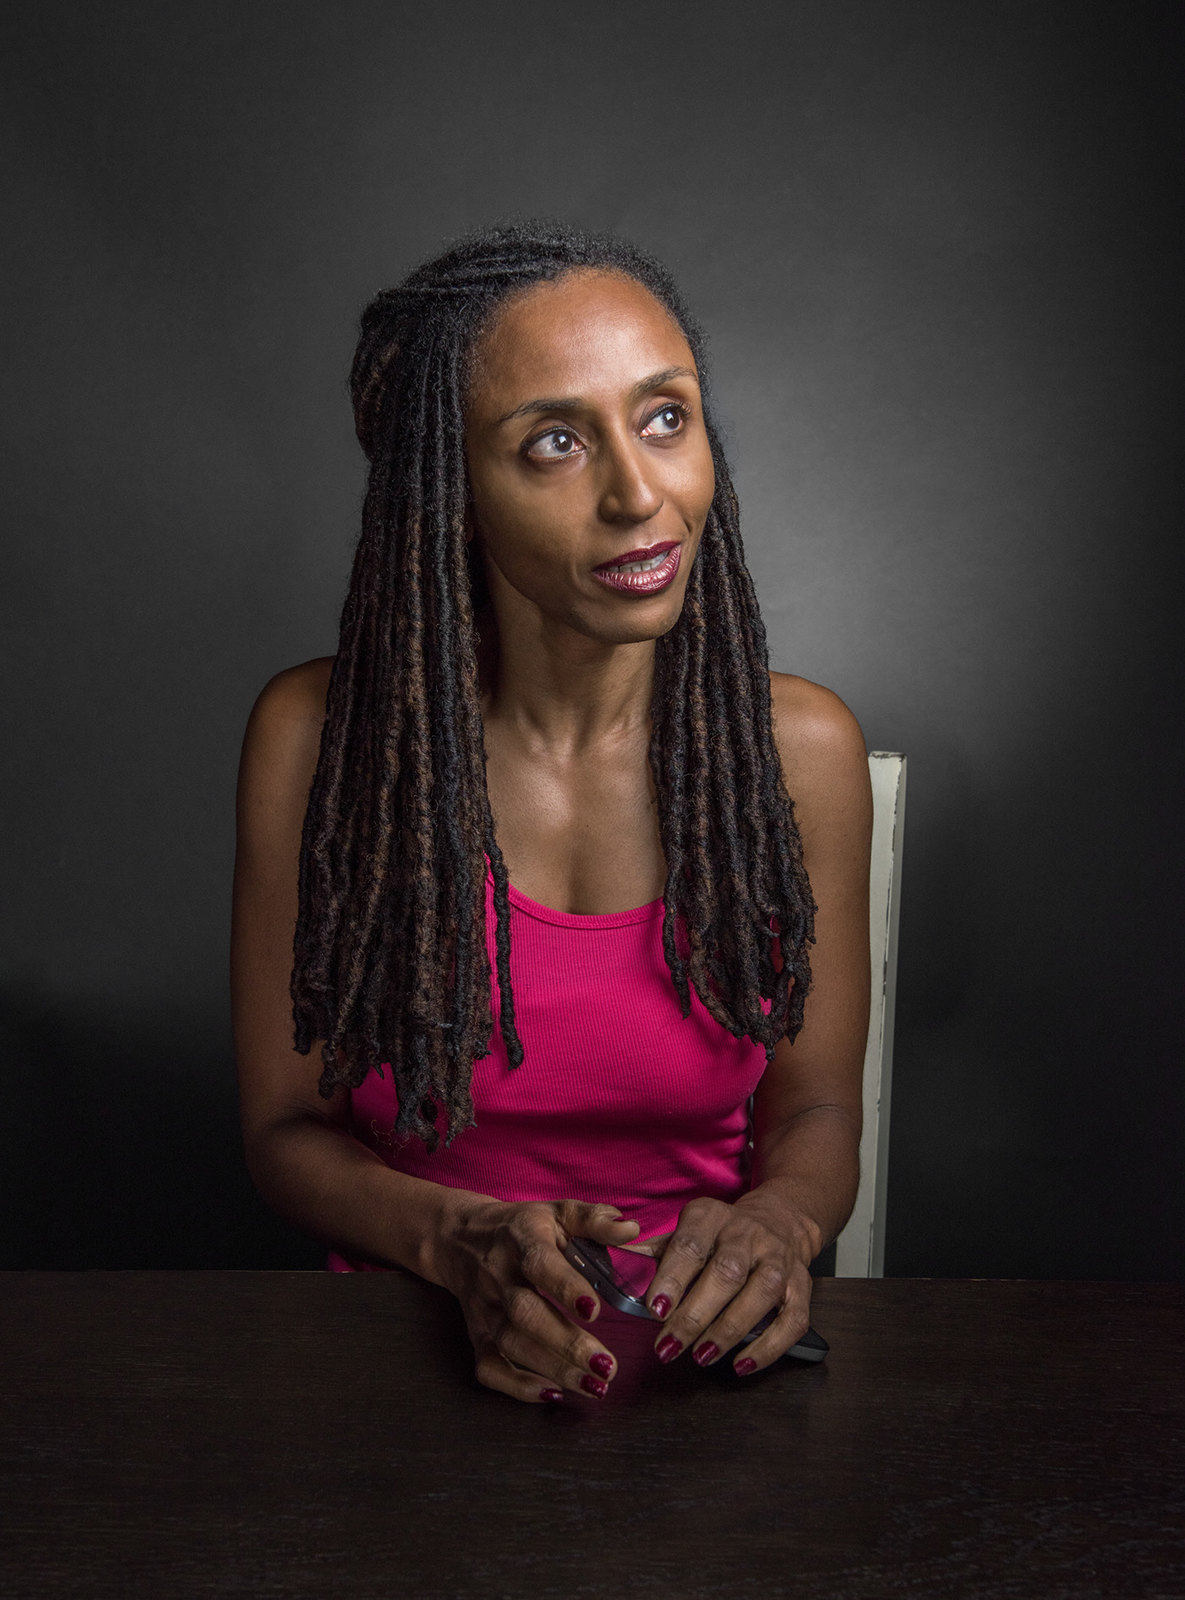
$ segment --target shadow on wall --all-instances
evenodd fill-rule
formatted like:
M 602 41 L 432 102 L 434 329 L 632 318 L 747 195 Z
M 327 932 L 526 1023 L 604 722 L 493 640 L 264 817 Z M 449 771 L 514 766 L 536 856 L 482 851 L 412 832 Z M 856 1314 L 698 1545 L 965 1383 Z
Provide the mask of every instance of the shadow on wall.
M 37 1002 L 26 993 L 4 997 L 2 1040 L 12 1082 L 22 1084 L 22 1092 L 10 1095 L 0 1143 L 0 1169 L 5 1175 L 4 1225 L 0 1243 L 0 1269 L 314 1269 L 324 1267 L 325 1249 L 292 1229 L 267 1209 L 251 1184 L 242 1156 L 229 1025 L 209 1008 L 175 1003 L 151 1015 L 143 1007 L 121 1014 L 94 1004 Z
M 911 750 L 905 837 L 895 1025 L 885 1271 L 890 1276 L 915 1274 L 926 1250 L 917 1250 L 918 1235 L 925 1235 L 927 1249 L 942 1249 L 950 1242 L 950 1199 L 965 1179 L 952 1191 L 952 1168 L 966 1167 L 959 1113 L 959 1054 L 946 1055 L 949 1039 L 975 1007 L 989 936 L 982 917 L 974 914 L 974 887 L 982 878 L 983 820 L 971 761 L 947 730 L 931 729 L 927 740 L 915 736 Z
M 887 1214 L 886 1273 L 892 1276 L 1172 1279 L 1179 1275 L 1182 1187 L 1176 1178 L 1182 1097 L 1180 987 L 1157 920 L 1143 915 L 1169 871 L 1156 844 L 1169 830 L 1159 811 L 1171 791 L 1149 771 L 1162 752 L 1141 750 L 1117 728 L 1102 762 L 1088 729 L 1051 728 L 1047 747 L 1026 760 L 975 764 L 974 748 L 941 731 L 912 745 L 904 861 Z

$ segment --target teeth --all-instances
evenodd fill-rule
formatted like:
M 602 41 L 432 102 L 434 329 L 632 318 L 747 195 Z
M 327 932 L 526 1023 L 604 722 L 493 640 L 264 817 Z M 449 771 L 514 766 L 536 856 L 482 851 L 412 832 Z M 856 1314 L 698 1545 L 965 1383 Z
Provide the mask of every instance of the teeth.
M 653 571 L 672 553 L 668 550 L 660 553 L 646 561 L 633 563 L 624 566 L 620 566 L 613 569 L 617 572 L 624 574 Z

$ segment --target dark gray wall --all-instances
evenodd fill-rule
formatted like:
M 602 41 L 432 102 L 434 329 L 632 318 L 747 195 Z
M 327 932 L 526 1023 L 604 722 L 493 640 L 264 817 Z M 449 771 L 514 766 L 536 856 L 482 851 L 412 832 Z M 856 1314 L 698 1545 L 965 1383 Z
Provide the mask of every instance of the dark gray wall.
M 775 665 L 833 685 L 857 711 L 871 747 L 906 750 L 910 768 L 887 1261 L 891 1273 L 1122 1276 L 1177 1272 L 1181 1237 L 1180 760 L 1169 560 L 1179 536 L 1179 31 L 1168 6 L 891 0 L 633 5 L 174 4 L 43 4 L 6 25 L 3 153 L 16 223 L 8 231 L 6 611 L 11 642 L 7 857 L 3 1266 L 275 1265 L 319 1259 L 254 1200 L 239 1158 L 225 981 L 235 771 L 252 697 L 276 669 L 333 649 L 363 480 L 342 383 L 360 305 L 447 236 L 511 212 L 546 212 L 630 233 L 673 265 L 708 328 Z

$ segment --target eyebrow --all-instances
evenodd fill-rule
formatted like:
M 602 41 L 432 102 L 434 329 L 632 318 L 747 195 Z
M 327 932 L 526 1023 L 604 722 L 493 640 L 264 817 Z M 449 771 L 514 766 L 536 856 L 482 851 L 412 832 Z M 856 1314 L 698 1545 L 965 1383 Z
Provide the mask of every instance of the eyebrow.
M 525 402 L 498 420 L 497 427 L 524 415 L 584 409 L 585 402 L 576 397 L 534 399 Z M 673 366 L 642 379 L 631 387 L 627 399 L 632 403 L 677 378 L 690 378 L 698 383 L 698 374 L 692 369 L 681 366 Z

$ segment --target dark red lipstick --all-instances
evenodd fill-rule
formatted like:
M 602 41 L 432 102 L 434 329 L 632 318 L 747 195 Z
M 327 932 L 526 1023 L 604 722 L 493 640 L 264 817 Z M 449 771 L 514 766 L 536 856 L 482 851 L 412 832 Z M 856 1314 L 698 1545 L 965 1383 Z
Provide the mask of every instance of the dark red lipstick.
M 663 541 L 646 548 L 629 551 L 594 569 L 594 576 L 607 586 L 624 593 L 650 595 L 665 589 L 673 580 L 679 570 L 681 547 L 679 541 Z

